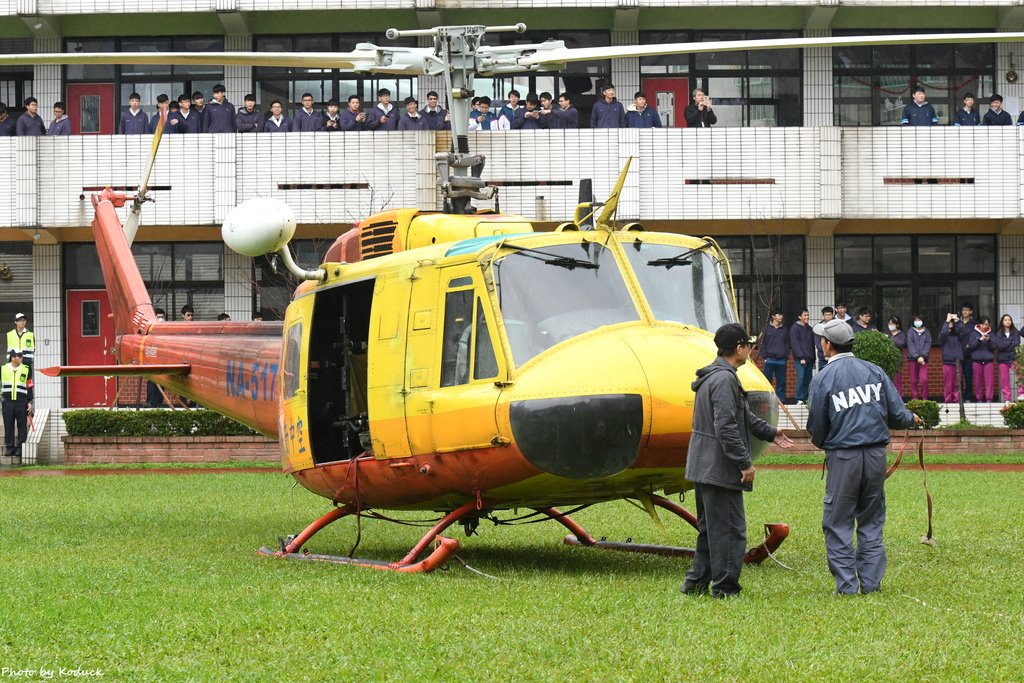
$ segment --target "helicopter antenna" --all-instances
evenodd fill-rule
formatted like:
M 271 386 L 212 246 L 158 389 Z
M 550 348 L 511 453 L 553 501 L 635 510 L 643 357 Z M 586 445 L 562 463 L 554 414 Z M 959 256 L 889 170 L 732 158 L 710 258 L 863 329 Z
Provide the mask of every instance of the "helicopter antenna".
M 445 213 L 464 214 L 473 213 L 471 199 L 490 200 L 496 197 L 497 187 L 488 187 L 482 177 L 485 160 L 484 155 L 470 153 L 468 133 L 470 100 L 474 97 L 473 87 L 475 75 L 480 69 L 476 58 L 485 33 L 511 32 L 522 33 L 527 29 L 524 23 L 514 25 L 488 27 L 480 25 L 450 26 L 404 31 L 392 28 L 386 32 L 386 37 L 393 40 L 402 37 L 431 36 L 434 40 L 435 55 L 445 67 L 444 75 L 452 128 L 452 146 L 449 152 L 435 154 L 435 160 L 438 176 L 438 186 L 442 193 Z

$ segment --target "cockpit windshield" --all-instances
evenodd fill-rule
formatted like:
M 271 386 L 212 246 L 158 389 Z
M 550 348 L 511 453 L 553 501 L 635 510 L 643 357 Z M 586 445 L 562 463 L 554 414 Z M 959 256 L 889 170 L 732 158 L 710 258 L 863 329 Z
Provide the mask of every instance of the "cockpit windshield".
M 629 294 L 615 258 L 609 250 L 595 242 L 584 240 L 573 244 L 549 245 L 533 249 L 510 245 L 505 246 L 516 250 L 497 261 L 495 268 L 498 298 L 508 339 L 516 366 L 520 366 L 551 346 L 606 325 L 639 320 L 640 316 Z
M 648 243 L 641 238 L 623 245 L 629 261 L 636 274 L 655 319 L 662 321 L 677 322 L 713 331 L 723 324 L 735 322 L 735 316 L 727 289 L 728 285 L 713 255 L 706 250 L 695 249 L 674 245 Z

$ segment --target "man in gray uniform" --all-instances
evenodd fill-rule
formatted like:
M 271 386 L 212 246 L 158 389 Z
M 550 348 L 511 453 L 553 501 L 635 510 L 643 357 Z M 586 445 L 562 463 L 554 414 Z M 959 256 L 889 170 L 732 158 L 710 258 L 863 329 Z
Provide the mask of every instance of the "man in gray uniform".
M 807 427 L 814 445 L 826 451 L 827 475 L 822 525 L 829 568 L 835 579 L 837 594 L 855 594 L 859 591 L 867 593 L 879 590 L 886 566 L 883 530 L 886 514 L 884 488 L 886 469 L 886 447 L 890 440 L 889 428 L 903 428 L 922 423 L 921 418 L 907 409 L 889 378 L 880 367 L 852 356 L 854 332 L 848 323 L 836 319 L 815 325 L 813 332 L 819 336 L 827 365 L 813 379 L 810 388 Z M 854 552 L 853 537 L 855 522 L 857 531 L 857 548 Z
M 751 413 L 737 375 L 737 368 L 746 363 L 752 348 L 751 340 L 742 326 L 727 323 L 717 330 L 714 339 L 719 355 L 713 363 L 697 371 L 692 387 L 695 393 L 691 440 L 689 444 L 685 476 L 695 484 L 698 536 L 692 565 L 681 588 L 684 594 L 702 594 L 710 590 L 713 597 L 723 598 L 738 594 L 741 590 L 739 580 L 746 548 L 746 525 L 742 491 L 751 491 L 755 472 L 750 455 L 750 435 L 786 448 L 794 444 L 775 427 Z

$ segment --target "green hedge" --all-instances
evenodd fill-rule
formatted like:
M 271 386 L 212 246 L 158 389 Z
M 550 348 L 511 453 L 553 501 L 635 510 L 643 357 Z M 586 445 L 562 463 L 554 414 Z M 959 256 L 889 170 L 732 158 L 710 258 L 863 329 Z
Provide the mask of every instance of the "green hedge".
M 871 362 L 879 366 L 891 378 L 901 368 L 901 351 L 893 344 L 891 336 L 877 331 L 869 331 L 856 334 L 852 350 L 855 357 Z
M 69 436 L 106 436 L 110 437 L 135 436 L 254 436 L 258 433 L 236 421 L 209 410 L 123 410 L 91 409 L 71 411 L 62 414 Z
M 1008 428 L 1019 429 L 1024 428 L 1024 402 L 1017 401 L 1001 409 L 1001 413 Z
M 938 402 L 927 400 L 915 400 L 907 401 L 906 407 L 912 412 L 921 417 L 924 422 L 926 428 L 933 428 L 940 424 L 940 408 Z

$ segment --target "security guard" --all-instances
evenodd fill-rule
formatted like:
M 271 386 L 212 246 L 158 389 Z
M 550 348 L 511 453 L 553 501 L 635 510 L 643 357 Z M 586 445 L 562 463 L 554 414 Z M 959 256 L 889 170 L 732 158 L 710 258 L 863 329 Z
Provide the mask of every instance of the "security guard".
M 739 581 L 746 545 L 746 526 L 743 492 L 752 490 L 755 471 L 751 460 L 750 435 L 788 449 L 793 443 L 775 427 L 754 415 L 750 410 L 736 370 L 746 363 L 751 352 L 752 343 L 744 328 L 737 324 L 725 324 L 716 331 L 714 339 L 719 355 L 713 363 L 697 371 L 692 387 L 695 393 L 691 439 L 688 450 L 685 475 L 694 484 L 698 526 L 698 536 L 692 565 L 680 590 L 685 594 L 698 595 L 710 591 L 713 597 L 724 598 L 739 594 L 741 588 Z
M 0 385 L 5 441 L 5 455 L 21 458 L 22 444 L 27 440 L 27 418 L 32 409 L 32 402 L 34 397 L 33 386 L 28 367 L 22 363 L 22 351 L 14 350 L 9 354 L 10 362 L 0 369 Z M 17 423 L 17 434 L 14 430 Z
M 15 350 L 21 351 L 23 356 L 23 362 L 28 368 L 30 372 L 33 366 L 35 343 L 34 333 L 27 329 L 27 319 L 24 313 L 16 313 L 15 320 L 16 327 L 7 333 L 7 355 L 10 356 L 10 353 Z
M 886 469 L 886 447 L 890 440 L 889 428 L 902 428 L 922 423 L 921 418 L 907 409 L 889 378 L 879 366 L 854 357 L 852 351 L 854 332 L 850 325 L 838 319 L 815 325 L 813 332 L 819 336 L 827 365 L 813 378 L 810 388 L 807 427 L 814 445 L 826 451 L 827 476 L 822 524 L 829 568 L 835 580 L 837 594 L 867 593 L 879 590 L 886 566 L 883 530 L 886 514 L 884 488 Z M 852 545 L 855 523 L 857 532 L 857 549 Z

